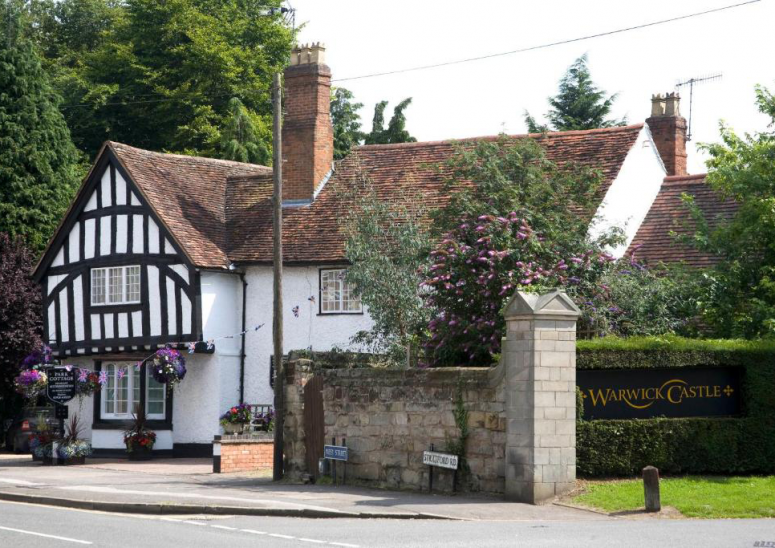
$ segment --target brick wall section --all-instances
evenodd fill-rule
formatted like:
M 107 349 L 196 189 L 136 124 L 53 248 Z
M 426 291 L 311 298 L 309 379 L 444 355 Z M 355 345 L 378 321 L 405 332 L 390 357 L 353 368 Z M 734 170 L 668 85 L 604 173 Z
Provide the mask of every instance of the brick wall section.
M 221 473 L 269 470 L 273 469 L 273 436 L 269 434 L 261 437 L 249 436 L 221 436 Z
M 687 123 L 685 118 L 673 116 L 650 117 L 646 120 L 658 151 L 663 161 L 668 176 L 678 175 L 682 176 L 687 174 L 687 163 L 686 140 Z
M 502 387 L 493 386 L 491 370 L 484 368 L 445 368 L 422 370 L 354 369 L 325 371 L 324 407 L 326 440 L 346 438 L 351 457 L 347 465 L 347 478 L 391 488 L 421 490 L 427 490 L 429 468 L 422 464 L 422 453 L 433 443 L 436 451 L 444 451 L 449 442 L 458 440 L 460 433 L 453 414 L 458 385 L 468 414 L 469 437 L 466 444 L 465 461 L 467 469 L 458 476 L 458 490 L 504 493 L 505 399 Z M 434 490 L 452 491 L 453 472 L 436 468 L 434 474 Z
M 282 134 L 283 162 L 283 200 L 311 200 L 315 190 L 332 168 L 333 156 L 333 131 L 330 115 L 330 91 L 331 71 L 327 65 L 314 63 L 292 66 L 287 68 L 284 74 L 285 82 L 284 115 Z

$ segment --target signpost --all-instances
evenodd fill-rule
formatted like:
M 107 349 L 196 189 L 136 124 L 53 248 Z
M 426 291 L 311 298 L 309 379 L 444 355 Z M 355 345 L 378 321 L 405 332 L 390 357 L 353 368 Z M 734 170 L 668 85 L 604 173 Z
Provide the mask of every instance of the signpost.
M 68 417 L 68 409 L 64 404 L 74 398 L 76 390 L 76 373 L 72 368 L 62 367 L 52 367 L 47 371 L 48 379 L 48 383 L 46 393 L 47 398 L 55 404 L 55 418 L 59 419 L 59 431 L 60 437 L 64 437 L 64 422 Z
M 455 489 L 456 479 L 456 474 L 459 464 L 459 458 L 457 455 L 438 452 L 434 451 L 434 446 L 432 443 L 429 451 L 423 451 L 423 464 L 429 466 L 429 492 L 432 492 L 433 486 L 433 468 L 436 467 L 454 470 L 455 472 L 455 476 L 453 479 L 453 492 Z
M 346 439 L 342 437 L 342 445 L 340 446 L 336 445 L 336 440 L 333 436 L 331 445 L 324 445 L 324 457 L 334 462 L 332 463 L 333 473 L 333 479 L 335 486 L 337 483 L 337 461 L 342 461 L 346 463 L 348 460 L 349 455 L 349 451 L 346 445 Z M 346 464 L 344 466 L 342 481 L 343 485 L 346 481 Z

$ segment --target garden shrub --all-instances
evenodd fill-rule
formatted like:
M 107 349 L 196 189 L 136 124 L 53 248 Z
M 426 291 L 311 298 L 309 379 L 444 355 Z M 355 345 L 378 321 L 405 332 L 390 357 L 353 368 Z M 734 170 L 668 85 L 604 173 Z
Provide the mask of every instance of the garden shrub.
M 577 342 L 577 369 L 631 369 L 683 367 L 730 366 L 743 368 L 742 385 L 742 413 L 740 417 L 671 418 L 577 421 L 577 470 L 581 476 L 623 476 L 637 474 L 647 465 L 656 466 L 663 473 L 721 474 L 742 473 L 775 473 L 775 347 L 775 342 L 726 340 L 697 340 L 674 337 L 641 337 L 628 339 L 610 338 Z

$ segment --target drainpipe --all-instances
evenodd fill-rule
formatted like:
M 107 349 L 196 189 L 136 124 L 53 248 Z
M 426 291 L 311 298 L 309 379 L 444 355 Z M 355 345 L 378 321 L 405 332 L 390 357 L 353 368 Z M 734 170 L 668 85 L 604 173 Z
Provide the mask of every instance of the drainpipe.
M 240 278 L 242 282 L 242 316 L 240 364 L 240 386 L 239 390 L 240 394 L 239 399 L 240 404 L 244 403 L 245 366 L 245 362 L 246 354 L 245 350 L 246 342 L 246 316 L 247 294 L 247 288 L 248 284 L 245 278 L 245 272 L 240 272 Z

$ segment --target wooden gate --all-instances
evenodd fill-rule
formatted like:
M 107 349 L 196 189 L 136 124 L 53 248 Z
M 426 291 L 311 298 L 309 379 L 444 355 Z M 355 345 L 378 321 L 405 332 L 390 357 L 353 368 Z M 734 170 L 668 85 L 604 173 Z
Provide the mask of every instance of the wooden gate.
M 304 388 L 304 421 L 307 471 L 316 478 L 319 476 L 318 467 L 318 460 L 324 456 L 324 415 L 322 391 L 323 387 L 323 378 L 319 376 L 313 376 L 306 384 Z

